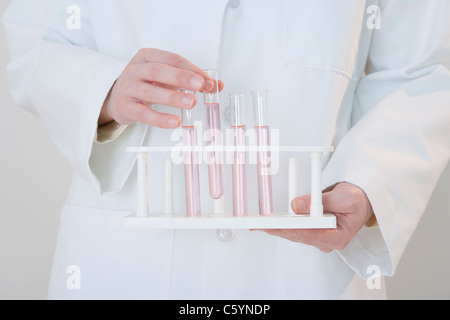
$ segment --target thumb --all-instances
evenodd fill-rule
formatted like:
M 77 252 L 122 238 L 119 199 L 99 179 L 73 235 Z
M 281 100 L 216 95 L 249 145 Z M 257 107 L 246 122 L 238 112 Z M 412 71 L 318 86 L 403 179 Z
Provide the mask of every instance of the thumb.
M 306 214 L 310 213 L 311 199 L 311 195 L 304 195 L 296 198 L 291 202 L 291 207 L 295 214 Z M 339 200 L 339 194 L 338 194 L 333 190 L 326 192 L 322 193 L 322 201 L 324 212 L 334 212 L 334 210 L 336 205 L 335 200 Z
M 292 210 L 297 214 L 306 214 L 310 212 L 311 199 L 311 195 L 303 195 L 292 200 L 291 205 Z

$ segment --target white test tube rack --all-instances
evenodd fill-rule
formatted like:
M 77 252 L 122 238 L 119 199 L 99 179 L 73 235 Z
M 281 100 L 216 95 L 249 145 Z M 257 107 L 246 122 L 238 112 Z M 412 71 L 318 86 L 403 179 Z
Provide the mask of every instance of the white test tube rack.
M 263 147 L 259 146 L 253 147 L 216 147 L 220 152 L 248 151 L 296 152 L 309 153 L 311 158 L 311 201 L 310 214 L 297 215 L 293 213 L 290 204 L 293 199 L 299 195 L 299 181 L 298 158 L 289 158 L 289 176 L 288 180 L 289 186 L 289 201 L 286 205 L 286 213 L 276 213 L 272 216 L 260 216 L 257 212 L 243 217 L 237 217 L 230 213 L 223 212 L 224 207 L 220 200 L 214 200 L 214 213 L 202 213 L 201 217 L 189 217 L 183 214 L 173 212 L 173 174 L 172 163 L 171 159 L 166 159 L 164 167 L 164 192 L 163 199 L 164 213 L 151 213 L 149 209 L 149 192 L 148 161 L 150 153 L 161 152 L 173 152 L 173 146 L 149 146 L 147 147 L 127 147 L 127 152 L 136 153 L 137 166 L 138 198 L 137 211 L 124 219 L 124 226 L 128 229 L 332 229 L 336 228 L 336 219 L 335 215 L 323 212 L 322 197 L 322 159 L 325 154 L 335 151 L 333 147 Z M 200 146 L 194 147 L 177 147 L 182 151 L 204 152 L 206 147 Z M 211 146 L 206 149 L 211 152 Z

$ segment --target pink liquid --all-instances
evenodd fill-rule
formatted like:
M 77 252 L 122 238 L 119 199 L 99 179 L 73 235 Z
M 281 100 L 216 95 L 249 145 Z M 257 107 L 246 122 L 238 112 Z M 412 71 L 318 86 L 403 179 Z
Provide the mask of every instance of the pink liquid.
M 257 166 L 258 188 L 259 210 L 259 214 L 262 216 L 269 216 L 273 215 L 273 192 L 272 187 L 271 164 L 270 160 L 271 156 L 270 151 L 259 151 L 257 157 Z M 258 126 L 254 129 L 256 129 L 257 137 L 257 141 L 258 145 L 266 147 L 270 146 L 270 132 L 269 127 L 265 126 Z
M 199 175 L 198 156 L 196 151 L 184 151 L 185 184 L 186 204 L 186 216 L 201 216 L 200 188 Z M 196 146 L 197 142 L 197 138 L 196 127 L 187 127 L 183 126 L 183 142 L 184 146 Z
M 209 180 L 209 191 L 212 198 L 217 199 L 221 198 L 224 192 L 223 187 L 223 164 L 221 152 L 213 151 L 207 155 Z M 205 103 L 206 113 L 206 146 L 220 146 L 222 143 L 220 127 L 220 113 L 219 104 L 211 104 Z
M 246 152 L 236 151 L 234 153 L 234 161 L 232 167 L 233 200 L 233 216 L 247 216 L 247 189 L 246 166 Z M 245 126 L 240 126 L 238 127 L 234 127 L 234 146 L 245 146 Z

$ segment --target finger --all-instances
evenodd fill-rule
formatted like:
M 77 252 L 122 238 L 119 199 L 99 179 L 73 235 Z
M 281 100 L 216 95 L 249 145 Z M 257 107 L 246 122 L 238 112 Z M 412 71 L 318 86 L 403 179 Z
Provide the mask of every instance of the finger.
M 260 230 L 265 232 L 271 235 L 279 237 L 293 242 L 300 243 L 307 245 L 313 246 L 325 252 L 326 251 L 328 252 L 332 250 L 327 244 L 321 242 L 320 239 L 323 238 L 323 234 L 325 234 L 326 230 L 314 230 L 304 229 L 300 230 L 294 229 L 266 229 Z
M 343 212 L 347 212 L 351 208 L 351 204 L 346 193 L 341 192 L 339 188 L 335 188 L 328 192 L 322 193 L 322 201 L 324 212 L 330 213 Z M 311 197 L 310 195 L 304 195 L 296 198 L 292 200 L 291 205 L 293 211 L 298 214 L 305 214 L 310 213 Z
M 156 85 L 143 82 L 133 88 L 134 92 L 131 93 L 131 96 L 137 100 L 147 102 L 151 104 L 158 104 L 184 109 L 190 109 L 194 107 L 197 102 L 196 95 L 184 93 L 164 88 Z
M 180 88 L 171 85 L 163 84 L 165 83 L 160 83 L 155 81 L 155 84 L 164 88 L 172 90 L 177 90 Z M 223 90 L 224 86 L 224 85 L 223 81 L 219 80 L 218 83 L 218 87 L 220 93 Z M 214 90 L 210 90 L 209 93 L 214 92 Z M 206 91 L 202 91 L 205 92 L 207 93 Z M 192 91 L 197 91 L 195 90 L 194 90 Z
M 152 62 L 150 62 L 143 65 L 138 71 L 140 79 L 150 83 L 155 82 L 165 88 L 176 89 L 183 88 L 188 90 L 197 91 L 201 90 L 205 84 L 205 79 L 201 76 L 192 71 L 176 68 L 168 65 Z
M 258 230 L 293 242 L 301 243 L 307 245 L 313 246 L 319 249 L 323 252 L 328 253 L 334 250 L 342 250 L 347 246 L 348 242 L 346 239 L 344 230 L 340 225 L 335 229 L 260 229 Z
M 336 229 L 267 229 L 261 230 L 271 235 L 280 237 L 288 240 L 293 242 L 302 243 L 306 245 L 314 246 L 324 252 L 330 252 L 333 250 L 340 250 L 344 248 L 347 244 L 343 235 L 343 229 L 339 227 Z
M 255 231 L 261 231 L 267 233 L 271 235 L 280 237 L 284 238 L 284 234 L 282 229 L 255 229 Z
M 221 92 L 223 90 L 224 86 L 224 85 L 223 81 L 219 80 L 218 82 L 220 82 L 218 84 L 219 88 L 219 92 Z
M 261 229 L 258 231 L 262 231 L 274 236 L 276 236 L 295 242 L 297 242 L 309 245 L 317 245 L 319 242 L 316 240 L 320 237 L 319 233 L 323 233 L 324 230 L 294 229 Z
M 152 48 L 144 48 L 139 51 L 135 58 L 137 61 L 146 62 L 155 62 L 168 65 L 177 68 L 179 68 L 191 71 L 201 76 L 205 79 L 205 84 L 202 90 L 209 91 L 213 89 L 214 85 L 213 79 L 210 78 L 203 70 L 192 63 L 183 57 L 177 54 L 166 51 L 161 50 Z
M 224 86 L 224 85 L 223 81 L 219 80 L 217 80 L 217 81 L 213 79 L 213 88 L 208 91 L 205 90 L 204 92 L 209 93 L 221 92 L 223 90 Z
M 291 205 L 292 210 L 297 214 L 306 214 L 310 212 L 311 199 L 311 195 L 305 195 L 296 198 L 292 200 Z
M 181 123 L 181 119 L 177 116 L 174 115 L 161 113 L 154 110 L 141 103 L 137 103 L 131 106 L 126 114 L 131 118 L 128 120 L 136 121 L 152 126 L 161 128 L 166 129 L 173 129 L 178 127 Z

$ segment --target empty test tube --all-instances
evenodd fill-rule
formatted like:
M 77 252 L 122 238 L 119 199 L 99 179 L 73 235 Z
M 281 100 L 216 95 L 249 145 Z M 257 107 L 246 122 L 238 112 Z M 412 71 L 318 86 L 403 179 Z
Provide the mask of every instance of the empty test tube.
M 274 214 L 273 203 L 272 176 L 271 163 L 271 152 L 267 150 L 268 151 L 258 151 L 257 156 L 257 168 L 258 188 L 259 214 L 262 216 L 270 216 Z M 267 90 L 262 91 L 252 91 L 253 100 L 255 127 L 257 138 L 257 144 L 261 147 L 270 147 L 270 132 L 268 122 Z
M 233 216 L 247 216 L 247 187 L 246 164 L 246 151 L 234 151 L 233 156 L 232 172 L 233 204 Z M 245 95 L 240 93 L 230 94 L 231 120 L 231 127 L 233 131 L 233 142 L 235 147 L 245 147 L 246 145 L 245 107 Z

